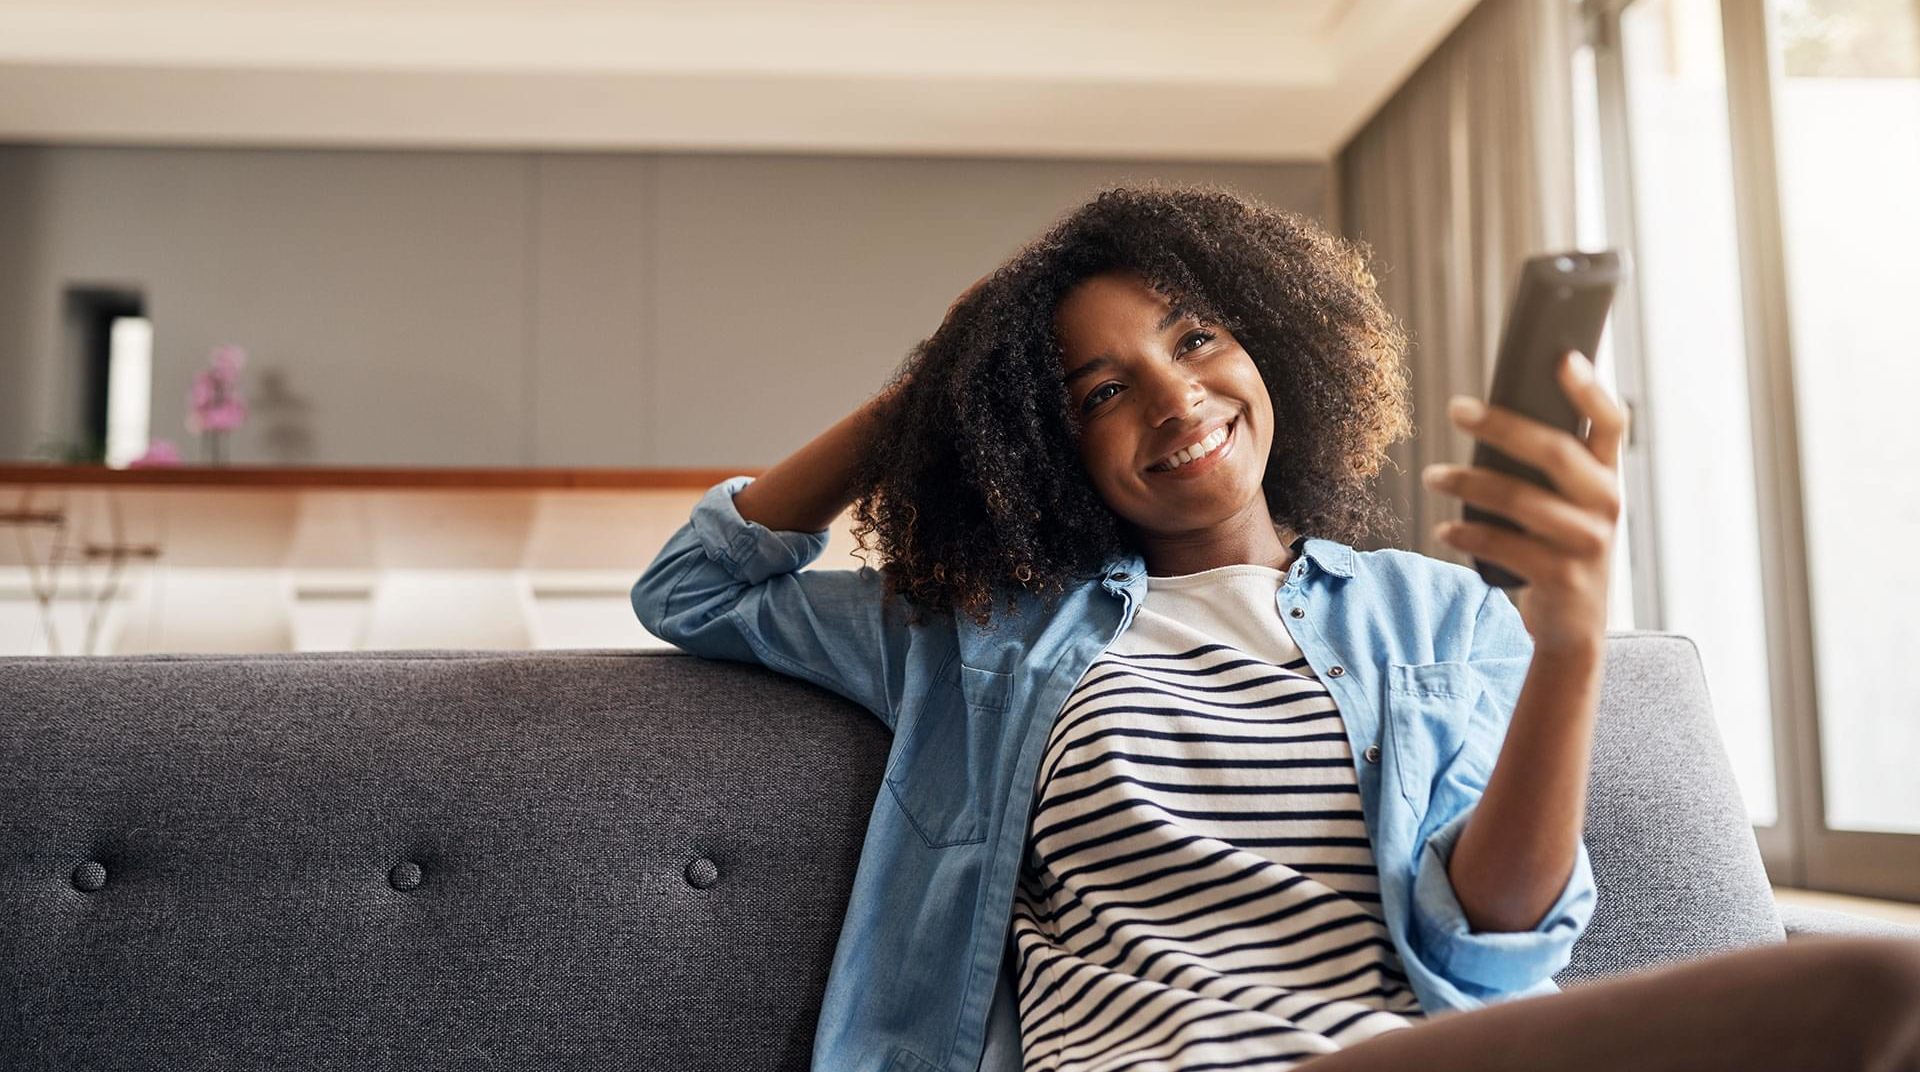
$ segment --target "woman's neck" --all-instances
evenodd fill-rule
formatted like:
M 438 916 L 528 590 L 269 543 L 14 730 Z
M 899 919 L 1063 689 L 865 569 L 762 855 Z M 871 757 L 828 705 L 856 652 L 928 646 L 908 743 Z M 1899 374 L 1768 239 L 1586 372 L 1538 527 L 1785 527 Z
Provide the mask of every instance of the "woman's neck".
M 1235 564 L 1256 564 L 1284 571 L 1290 567 L 1297 556 L 1291 546 L 1297 536 L 1288 527 L 1275 525 L 1267 516 L 1263 504 L 1258 516 L 1245 519 L 1231 519 L 1207 530 L 1169 535 L 1142 535 L 1138 537 L 1149 576 L 1177 576 Z

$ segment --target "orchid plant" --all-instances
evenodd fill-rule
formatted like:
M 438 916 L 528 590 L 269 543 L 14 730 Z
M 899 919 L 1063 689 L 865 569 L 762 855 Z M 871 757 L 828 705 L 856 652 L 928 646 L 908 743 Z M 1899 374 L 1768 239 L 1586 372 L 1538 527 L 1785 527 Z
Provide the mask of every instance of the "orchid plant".
M 189 408 L 186 418 L 186 426 L 190 434 L 205 435 L 211 463 L 217 465 L 222 463 L 222 447 L 226 433 L 238 428 L 245 422 L 247 407 L 238 380 L 246 361 L 246 353 L 240 346 L 230 344 L 217 347 L 212 351 L 208 367 L 197 374 L 189 391 Z

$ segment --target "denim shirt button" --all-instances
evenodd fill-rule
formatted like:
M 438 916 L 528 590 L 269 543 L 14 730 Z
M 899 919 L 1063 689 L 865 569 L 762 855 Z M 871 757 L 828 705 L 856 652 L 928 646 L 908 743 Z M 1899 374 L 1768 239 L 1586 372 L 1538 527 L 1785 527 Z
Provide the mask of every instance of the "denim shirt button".
M 1292 617 L 1298 619 L 1304 617 L 1305 613 L 1304 609 L 1296 606 L 1297 607 L 1292 608 L 1290 613 Z
M 1329 669 L 1329 676 L 1336 677 L 1342 676 L 1345 673 L 1343 667 L 1336 665 Z
M 1378 745 L 1371 745 L 1364 751 L 1364 756 L 1367 762 L 1372 763 L 1378 763 L 1380 758 L 1381 751 Z

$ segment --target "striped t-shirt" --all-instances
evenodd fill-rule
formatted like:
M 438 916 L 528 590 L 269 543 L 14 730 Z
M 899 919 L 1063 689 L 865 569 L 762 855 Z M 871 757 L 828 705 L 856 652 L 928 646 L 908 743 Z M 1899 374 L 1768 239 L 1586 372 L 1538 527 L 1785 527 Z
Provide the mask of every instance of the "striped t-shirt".
M 1352 757 L 1338 709 L 1286 629 L 1275 599 L 1284 571 L 1242 563 L 1179 576 L 1148 577 L 1146 594 L 1131 623 L 1077 684 L 1054 724 L 1041 764 L 1012 924 L 1024 1069 L 1036 1072 L 1100 1067 L 1280 1069 L 1414 1022 L 1421 1014 L 1384 924 Z

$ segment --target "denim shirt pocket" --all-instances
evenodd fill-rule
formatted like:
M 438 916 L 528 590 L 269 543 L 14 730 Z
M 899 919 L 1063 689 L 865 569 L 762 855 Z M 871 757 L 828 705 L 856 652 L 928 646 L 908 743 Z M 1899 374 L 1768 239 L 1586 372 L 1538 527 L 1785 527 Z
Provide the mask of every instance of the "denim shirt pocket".
M 1465 742 L 1465 737 L 1481 685 L 1468 662 L 1453 661 L 1415 664 L 1388 664 L 1386 717 L 1401 793 L 1419 814 L 1428 807 L 1432 783 Z
M 994 781 L 993 762 L 999 725 L 994 715 L 1008 707 L 1012 675 L 968 666 L 956 656 L 951 657 L 920 700 L 906 735 L 897 738 L 884 781 L 901 809 L 930 849 L 985 841 L 984 787 Z

